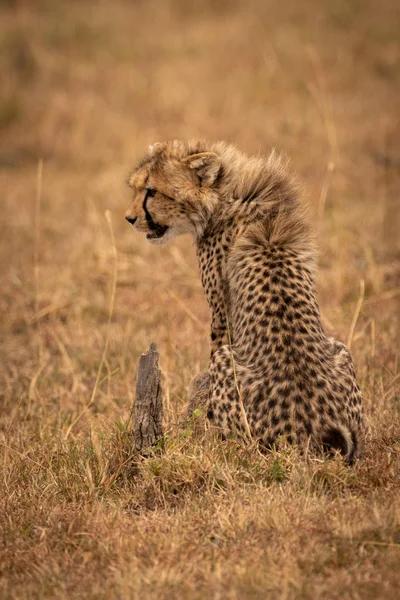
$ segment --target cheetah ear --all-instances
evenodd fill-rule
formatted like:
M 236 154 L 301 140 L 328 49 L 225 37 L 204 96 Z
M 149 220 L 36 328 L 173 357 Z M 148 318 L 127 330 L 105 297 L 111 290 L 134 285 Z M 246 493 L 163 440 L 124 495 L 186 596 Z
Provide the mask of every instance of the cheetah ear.
M 148 149 L 148 153 L 150 157 L 156 156 L 157 155 L 164 149 L 165 145 L 165 143 L 159 142 L 155 142 L 154 144 L 150 144 Z
M 221 165 L 221 159 L 215 152 L 202 152 L 185 157 L 182 162 L 195 171 L 203 184 L 210 186 L 214 183 L 220 171 Z

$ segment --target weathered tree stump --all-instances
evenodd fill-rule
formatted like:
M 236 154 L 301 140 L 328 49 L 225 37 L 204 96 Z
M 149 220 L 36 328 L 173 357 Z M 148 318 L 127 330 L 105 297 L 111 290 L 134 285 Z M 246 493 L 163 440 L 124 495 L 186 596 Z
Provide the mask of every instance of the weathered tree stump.
M 140 452 L 147 448 L 155 445 L 163 436 L 162 418 L 163 414 L 163 402 L 161 382 L 161 374 L 158 363 L 159 357 L 157 350 L 156 344 L 152 343 L 148 351 L 142 355 L 139 362 L 136 387 L 136 397 L 134 409 L 134 441 L 136 450 Z

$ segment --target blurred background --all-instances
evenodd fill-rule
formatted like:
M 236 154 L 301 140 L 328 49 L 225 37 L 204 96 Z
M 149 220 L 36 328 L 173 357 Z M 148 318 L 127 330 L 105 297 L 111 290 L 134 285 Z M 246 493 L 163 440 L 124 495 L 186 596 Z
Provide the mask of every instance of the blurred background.
M 7 408 L 11 409 L 17 397 L 72 417 L 90 396 L 106 338 L 109 309 L 113 310 L 106 361 L 94 410 L 113 417 L 128 410 L 137 358 L 153 339 L 159 344 L 172 415 L 183 404 L 189 378 L 207 364 L 209 315 L 198 276 L 194 249 L 189 238 L 180 239 L 164 249 L 151 247 L 123 221 L 130 194 L 124 182 L 130 169 L 149 143 L 174 138 L 202 137 L 230 141 L 249 153 L 268 153 L 273 147 L 287 154 L 304 183 L 305 195 L 310 204 L 320 247 L 319 290 L 325 327 L 346 341 L 358 300 L 364 301 L 351 344 L 367 399 L 375 393 L 368 387 L 371 364 L 396 376 L 398 343 L 399 290 L 400 76 L 399 51 L 400 4 L 394 0 L 304 0 L 293 2 L 214 0 L 116 1 L 4 0 L 0 2 L 1 95 L 0 100 L 0 175 L 2 214 L 1 257 L 2 281 L 1 304 L 2 374 Z M 111 233 L 104 215 L 110 211 L 118 265 Z

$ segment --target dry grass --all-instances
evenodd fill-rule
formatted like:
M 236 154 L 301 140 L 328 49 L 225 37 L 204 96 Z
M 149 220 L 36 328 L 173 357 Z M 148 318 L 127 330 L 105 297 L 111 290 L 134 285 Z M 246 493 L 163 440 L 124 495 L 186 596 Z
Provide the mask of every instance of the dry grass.
M 362 599 L 393 598 L 400 594 L 400 449 L 399 342 L 400 255 L 399 236 L 400 132 L 398 114 L 400 85 L 399 4 L 395 0 L 270 2 L 257 1 L 85 2 L 2 0 L 0 4 L 1 131 L 0 178 L 3 221 L 0 262 L 2 271 L 1 317 L 0 492 L 0 597 L 5 598 L 69 598 Z M 207 364 L 209 315 L 197 272 L 194 250 L 188 238 L 161 250 L 134 236 L 122 217 L 129 201 L 123 178 L 144 146 L 158 139 L 199 136 L 232 141 L 248 152 L 267 152 L 272 145 L 288 153 L 305 183 L 320 243 L 319 289 L 325 327 L 343 339 L 350 336 L 370 429 L 365 455 L 354 468 L 346 468 L 339 459 L 325 462 L 297 456 L 293 448 L 262 457 L 255 446 L 219 440 L 213 431 L 192 425 L 182 432 L 176 426 L 191 377 Z M 158 343 L 164 376 L 167 437 L 165 450 L 137 463 L 130 451 L 131 410 L 137 359 L 153 339 Z

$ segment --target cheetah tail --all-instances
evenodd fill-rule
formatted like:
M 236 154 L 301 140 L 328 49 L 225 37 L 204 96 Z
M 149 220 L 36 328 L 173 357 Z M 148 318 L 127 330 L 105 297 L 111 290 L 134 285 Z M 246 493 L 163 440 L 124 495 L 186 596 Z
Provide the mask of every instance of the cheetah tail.
M 353 431 L 352 431 L 347 427 L 340 424 L 331 427 L 323 436 L 322 442 L 324 449 L 328 451 L 339 450 L 344 457 L 345 463 L 352 465 L 357 454 L 357 439 Z

